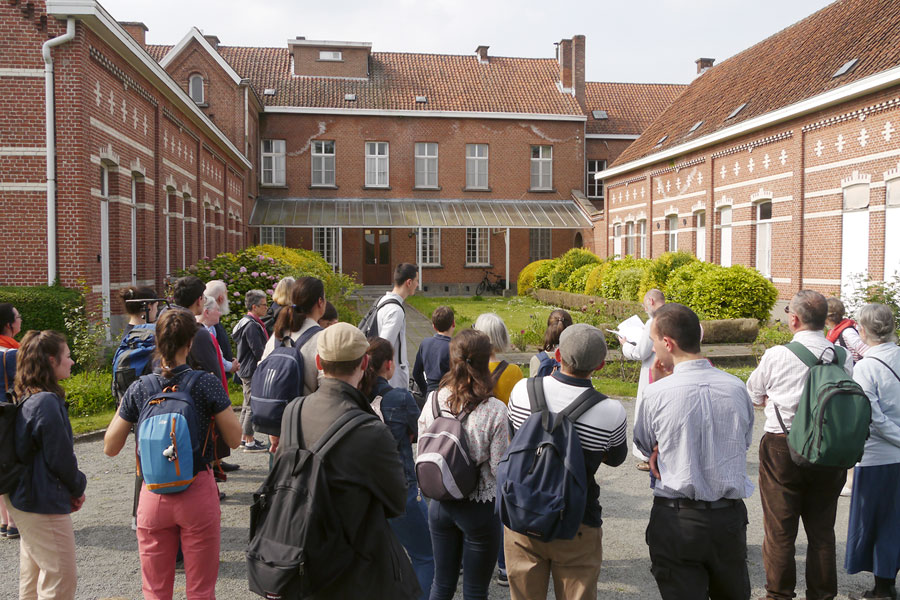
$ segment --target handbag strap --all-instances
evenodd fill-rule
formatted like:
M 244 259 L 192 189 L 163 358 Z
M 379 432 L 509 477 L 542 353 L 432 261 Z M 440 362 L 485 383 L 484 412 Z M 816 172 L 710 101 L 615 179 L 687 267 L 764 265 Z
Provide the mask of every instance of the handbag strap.
M 870 355 L 864 358 L 870 358 L 880 363 L 886 367 L 894 376 L 900 382 L 900 375 L 898 375 L 896 371 L 885 362 L 878 358 Z

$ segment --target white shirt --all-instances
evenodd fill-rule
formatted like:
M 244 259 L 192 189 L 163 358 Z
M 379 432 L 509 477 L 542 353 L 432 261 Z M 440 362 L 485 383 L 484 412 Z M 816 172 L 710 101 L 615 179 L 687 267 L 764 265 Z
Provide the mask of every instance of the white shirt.
M 305 345 L 301 348 L 300 352 L 304 360 L 304 388 L 302 392 L 303 396 L 308 395 L 317 390 L 319 386 L 319 381 L 323 376 L 322 372 L 318 370 L 316 365 L 317 347 L 317 339 L 321 332 L 318 332 L 311 337 Z M 291 338 L 295 343 L 303 333 L 311 327 L 319 325 L 314 319 L 306 318 L 304 322 L 299 330 L 291 333 Z M 274 335 L 269 337 L 264 350 L 261 360 L 264 359 L 274 350 L 276 339 Z
M 394 374 L 389 381 L 391 387 L 408 390 L 410 372 L 409 361 L 407 356 L 408 344 L 406 333 L 406 322 L 404 308 L 395 304 L 389 304 L 377 312 L 378 336 L 393 344 L 395 369 Z M 401 296 L 392 292 L 388 292 L 378 302 L 379 306 L 389 299 L 398 300 L 401 304 L 405 301 Z
M 627 359 L 641 361 L 641 368 L 637 397 L 638 403 L 642 399 L 645 386 L 649 383 L 649 372 L 655 360 L 655 354 L 650 333 L 652 321 L 652 317 L 650 317 L 645 324 L 640 336 L 634 343 L 628 342 L 622 345 L 622 354 Z
M 765 404 L 766 421 L 764 431 L 770 433 L 784 433 L 775 412 L 777 406 L 786 427 L 789 431 L 800 400 L 809 369 L 794 353 L 784 346 L 775 346 L 765 352 L 758 366 L 749 377 L 746 386 L 753 404 L 761 405 Z M 791 341 L 800 342 L 818 358 L 827 352 L 829 359 L 834 347 L 825 337 L 822 331 L 803 330 L 796 333 Z M 845 351 L 846 358 L 844 368 L 847 373 L 853 375 L 853 359 L 849 351 Z
M 869 398 L 872 410 L 872 418 L 869 437 L 866 441 L 864 453 L 859 465 L 864 467 L 900 463 L 900 380 L 884 365 L 873 359 L 878 357 L 900 376 L 900 348 L 894 343 L 885 343 L 869 347 L 864 357 L 854 367 L 853 377 L 861 386 Z
M 661 476 L 654 489 L 654 496 L 705 501 L 746 498 L 752 494 L 753 486 L 746 472 L 746 455 L 752 441 L 754 415 L 752 405 L 741 380 L 714 367 L 705 358 L 675 364 L 673 374 L 649 385 L 646 390 L 644 401 L 635 418 L 635 443 L 648 455 L 657 444 L 659 448 L 658 466 Z

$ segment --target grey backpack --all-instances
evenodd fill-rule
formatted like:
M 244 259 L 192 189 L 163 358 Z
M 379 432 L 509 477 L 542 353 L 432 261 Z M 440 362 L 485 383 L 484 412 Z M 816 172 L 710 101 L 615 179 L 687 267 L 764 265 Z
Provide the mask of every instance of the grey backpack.
M 439 406 L 437 391 L 433 391 L 430 396 L 434 421 L 418 438 L 418 453 L 415 466 L 418 483 L 422 494 L 428 498 L 440 501 L 464 499 L 475 490 L 479 475 L 479 466 L 471 458 L 468 449 L 463 424 L 471 412 L 465 409 L 457 415 L 444 416 Z

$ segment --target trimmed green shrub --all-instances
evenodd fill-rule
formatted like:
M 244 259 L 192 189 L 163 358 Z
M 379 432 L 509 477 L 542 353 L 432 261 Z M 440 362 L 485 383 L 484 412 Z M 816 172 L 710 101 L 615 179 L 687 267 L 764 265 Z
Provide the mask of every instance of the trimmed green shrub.
M 638 295 L 642 276 L 651 261 L 647 259 L 637 259 L 627 256 L 609 263 L 609 267 L 602 275 L 599 295 L 605 298 L 612 299 L 634 301 L 639 301 Z
M 562 289 L 569 278 L 577 269 L 585 265 L 601 263 L 601 259 L 596 255 L 587 250 L 579 248 L 572 248 L 556 260 L 554 268 L 550 278 L 551 289 L 558 290 Z
M 538 266 L 535 272 L 534 287 L 540 289 L 551 289 L 551 276 L 554 271 L 556 260 L 547 260 Z
M 692 261 L 681 266 L 670 273 L 665 283 L 665 289 L 666 301 L 675 302 L 689 306 L 694 305 L 694 294 L 698 286 L 698 279 L 711 270 L 721 267 L 701 261 Z
M 59 382 L 66 392 L 66 400 L 69 405 L 69 416 L 74 417 L 87 416 L 115 409 L 117 404 L 111 392 L 111 371 L 84 371 Z
M 562 289 L 565 291 L 582 294 L 585 290 L 587 278 L 592 271 L 597 268 L 598 265 L 591 263 L 582 266 L 575 270 L 564 284 Z
M 537 270 L 543 265 L 552 261 L 548 259 L 531 262 L 523 268 L 519 273 L 517 281 L 517 294 L 521 296 L 527 295 L 531 289 L 535 288 L 535 278 Z
M 777 299 L 777 291 L 774 285 L 755 270 L 741 265 L 734 265 L 727 268 L 714 268 L 698 277 L 693 296 L 693 304 L 689 306 L 703 319 L 753 318 L 765 322 L 769 319 L 771 310 Z
M 610 262 L 604 262 L 604 263 L 594 266 L 589 273 L 585 283 L 585 289 L 584 293 L 588 295 L 598 295 L 600 288 L 603 274 L 605 269 L 609 267 Z
M 647 291 L 655 288 L 667 293 L 667 281 L 669 276 L 673 271 L 686 264 L 697 261 L 693 255 L 685 252 L 666 252 L 651 261 L 640 283 L 639 300 L 642 300 Z
M 0 287 L 0 302 L 9 302 L 17 309 L 22 316 L 22 333 L 30 329 L 39 330 L 50 329 L 68 333 L 65 322 L 66 307 L 72 305 L 81 303 L 82 296 L 79 291 L 58 285 L 52 286 L 6 286 Z

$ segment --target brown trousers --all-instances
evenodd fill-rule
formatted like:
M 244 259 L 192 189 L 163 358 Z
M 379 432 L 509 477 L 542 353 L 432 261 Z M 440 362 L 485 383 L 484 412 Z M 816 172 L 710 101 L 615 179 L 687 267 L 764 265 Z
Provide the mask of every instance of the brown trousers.
M 537 598 L 546 598 L 551 574 L 553 579 L 556 598 L 562 600 L 597 600 L 597 586 L 602 560 L 602 529 L 582 524 L 574 539 L 542 542 L 504 527 L 504 550 L 512 600 L 533 600 Z
M 801 518 L 808 540 L 806 567 L 806 597 L 810 600 L 831 600 L 837 595 L 837 574 L 834 526 L 839 495 L 847 477 L 844 469 L 820 470 L 798 467 L 791 459 L 786 436 L 782 434 L 764 433 L 759 446 L 759 483 L 764 522 L 763 562 L 766 574 L 767 598 L 775 600 L 789 600 L 793 597 L 796 581 L 795 542 Z

